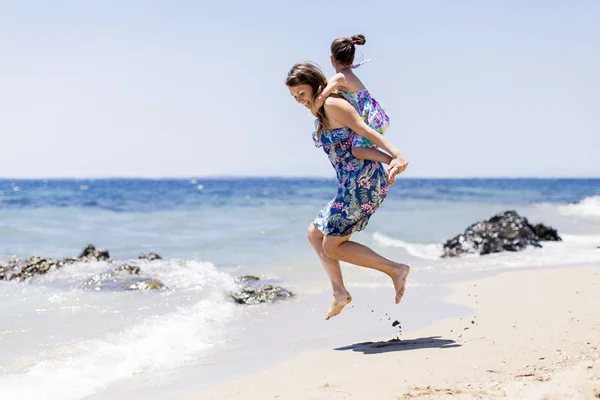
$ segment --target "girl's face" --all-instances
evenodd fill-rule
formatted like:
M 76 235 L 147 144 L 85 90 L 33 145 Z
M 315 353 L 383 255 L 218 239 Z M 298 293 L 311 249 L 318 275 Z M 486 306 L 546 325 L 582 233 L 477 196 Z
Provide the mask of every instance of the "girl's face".
M 313 92 L 311 86 L 307 84 L 302 84 L 298 85 L 289 87 L 290 94 L 292 95 L 297 102 L 303 105 L 307 108 L 311 107 L 313 99 Z

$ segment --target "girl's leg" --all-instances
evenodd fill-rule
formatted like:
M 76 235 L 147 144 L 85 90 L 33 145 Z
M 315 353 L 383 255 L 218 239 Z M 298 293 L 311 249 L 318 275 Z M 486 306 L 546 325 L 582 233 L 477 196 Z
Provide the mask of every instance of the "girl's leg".
M 359 147 L 357 146 L 352 148 L 352 153 L 354 157 L 364 160 L 370 160 L 383 163 L 385 164 L 389 164 L 392 158 L 387 154 L 381 151 L 376 148 L 368 147 Z
M 335 237 L 327 236 L 323 238 L 323 252 L 330 258 L 335 260 L 347 262 L 356 265 L 377 270 L 386 274 L 392 279 L 396 294 L 395 301 L 397 305 L 404 295 L 407 277 L 410 271 L 410 266 L 394 262 L 383 257 L 364 245 L 355 242 L 349 241 L 350 235 L 343 237 Z
M 344 284 L 339 261 L 331 258 L 326 255 L 323 249 L 323 241 L 324 237 L 323 233 L 312 224 L 308 227 L 308 238 L 315 251 L 319 257 L 322 264 L 330 279 L 333 291 L 333 297 L 331 305 L 325 319 L 327 320 L 341 312 L 342 310 L 352 299 Z

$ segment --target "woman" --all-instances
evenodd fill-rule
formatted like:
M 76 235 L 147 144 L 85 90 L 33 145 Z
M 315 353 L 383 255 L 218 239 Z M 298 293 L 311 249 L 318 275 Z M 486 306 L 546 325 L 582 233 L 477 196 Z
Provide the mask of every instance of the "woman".
M 336 172 L 339 183 L 336 197 L 321 210 L 308 229 L 308 237 L 330 279 L 333 290 L 333 299 L 325 320 L 339 314 L 352 299 L 344 285 L 340 265 L 340 261 L 378 270 L 388 275 L 392 280 L 395 290 L 395 303 L 399 303 L 405 291 L 406 280 L 410 270 L 409 266 L 386 259 L 365 246 L 349 240 L 353 232 L 364 230 L 370 218 L 383 201 L 387 193 L 389 183 L 395 175 L 405 170 L 408 164 L 396 148 L 364 122 L 354 108 L 345 100 L 337 95 L 332 95 L 326 99 L 323 107 L 316 112 L 317 122 L 317 131 L 312 135 L 316 146 L 323 148 Z M 327 85 L 326 77 L 314 64 L 303 62 L 293 66 L 288 75 L 286 85 L 296 101 L 311 110 L 316 98 Z M 362 136 L 389 153 L 388 177 L 381 162 L 359 159 L 352 155 L 352 142 L 356 135 Z

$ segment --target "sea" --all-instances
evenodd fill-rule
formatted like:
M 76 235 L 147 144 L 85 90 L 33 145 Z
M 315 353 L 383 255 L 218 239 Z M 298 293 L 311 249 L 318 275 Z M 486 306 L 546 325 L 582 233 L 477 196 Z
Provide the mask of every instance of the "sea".
M 340 315 L 328 321 L 323 320 L 332 295 L 329 281 L 307 239 L 307 228 L 317 213 L 334 195 L 338 185 L 334 179 L 300 178 L 186 178 L 178 179 L 102 179 L 0 180 L 0 263 L 35 254 L 56 259 L 75 257 L 89 244 L 108 251 L 114 260 L 137 263 L 142 275 L 163 281 L 166 289 L 153 291 L 91 291 L 83 285 L 90 277 L 111 268 L 107 261 L 73 264 L 26 282 L 0 282 L 0 399 L 173 399 L 253 372 L 303 352 L 320 349 L 339 351 L 354 343 L 409 337 L 419 329 L 439 319 L 469 315 L 470 309 L 443 301 L 452 292 L 444 285 L 519 269 L 572 268 L 600 264 L 600 179 L 398 179 L 365 230 L 352 237 L 386 257 L 412 266 L 406 293 L 400 305 L 395 305 L 391 280 L 374 270 L 342 264 L 346 284 L 355 299 Z M 442 244 L 473 223 L 513 209 L 532 223 L 542 223 L 558 230 L 562 242 L 543 242 L 543 247 L 481 256 L 442 258 Z M 294 297 L 270 304 L 244 305 L 235 303 L 229 294 L 237 287 L 236 277 L 250 274 L 294 292 Z M 142 251 L 158 253 L 163 260 L 151 261 L 137 260 Z

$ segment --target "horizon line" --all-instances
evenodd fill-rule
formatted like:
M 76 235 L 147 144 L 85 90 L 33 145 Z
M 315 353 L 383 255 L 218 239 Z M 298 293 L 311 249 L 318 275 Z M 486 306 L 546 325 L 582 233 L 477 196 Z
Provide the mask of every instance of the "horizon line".
M 289 176 L 267 175 L 203 175 L 196 176 L 192 175 L 182 175 L 180 176 L 80 176 L 51 176 L 29 177 L 6 177 L 0 176 L 0 180 L 119 180 L 175 180 L 208 179 L 222 179 L 226 180 L 239 179 L 273 179 L 284 180 L 317 179 L 336 180 L 334 176 L 330 177 L 309 175 L 305 176 Z M 596 177 L 592 176 L 462 176 L 458 177 L 446 176 L 413 176 L 409 177 L 401 177 L 401 179 L 416 180 L 460 180 L 493 179 L 513 180 L 524 179 L 555 180 L 561 179 L 578 180 L 590 179 L 595 180 L 600 179 L 600 175 Z

